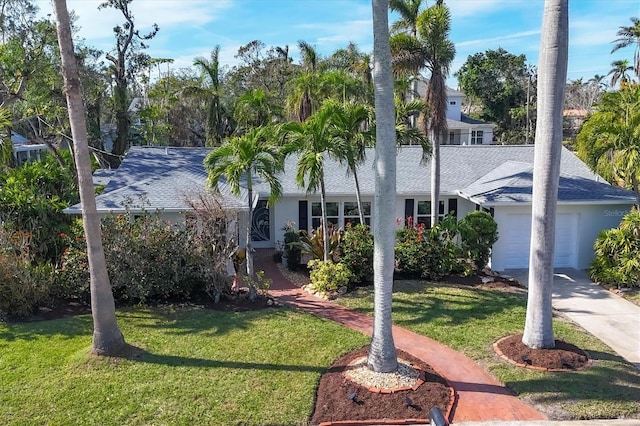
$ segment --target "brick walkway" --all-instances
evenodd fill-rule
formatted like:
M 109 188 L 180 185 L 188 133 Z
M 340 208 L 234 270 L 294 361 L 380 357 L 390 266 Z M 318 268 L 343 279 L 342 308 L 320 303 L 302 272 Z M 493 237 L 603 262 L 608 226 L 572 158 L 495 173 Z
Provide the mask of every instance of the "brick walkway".
M 453 422 L 494 420 L 505 421 L 530 420 L 546 420 L 544 415 L 515 397 L 493 377 L 471 359 L 433 340 L 402 328 L 393 326 L 393 336 L 396 347 L 424 361 L 446 378 L 457 394 L 457 399 L 449 421 Z M 271 258 L 272 250 L 258 250 L 255 257 L 255 270 L 265 270 L 265 275 L 273 280 L 269 293 L 284 303 L 323 318 L 329 319 L 370 336 L 373 328 L 373 317 L 351 311 L 337 304 L 317 298 L 301 290 L 286 279 Z

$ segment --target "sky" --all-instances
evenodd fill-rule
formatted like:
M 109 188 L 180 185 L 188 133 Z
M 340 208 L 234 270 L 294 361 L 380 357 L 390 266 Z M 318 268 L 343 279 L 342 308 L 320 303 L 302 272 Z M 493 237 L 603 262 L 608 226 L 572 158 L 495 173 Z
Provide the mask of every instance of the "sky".
M 362 52 L 371 53 L 373 48 L 371 0 L 133 0 L 130 7 L 133 12 L 136 24 L 141 32 L 147 32 L 155 22 L 161 27 L 156 37 L 149 41 L 150 48 L 146 51 L 154 58 L 174 58 L 173 68 L 190 67 L 197 56 L 210 57 L 210 52 L 216 45 L 220 45 L 220 65 L 230 67 L 239 63 L 235 57 L 239 47 L 255 40 L 261 40 L 267 47 L 288 45 L 296 63 L 298 56 L 297 42 L 303 40 L 315 47 L 321 55 L 326 56 L 354 41 Z M 452 15 L 451 38 L 457 49 L 447 84 L 456 89 L 458 84 L 454 74 L 470 55 L 501 47 L 513 54 L 526 56 L 528 64 L 537 65 L 544 0 L 446 0 Z M 612 60 L 627 59 L 632 63 L 634 48 L 629 47 L 610 54 L 619 26 L 629 26 L 631 17 L 640 17 L 640 0 L 569 0 L 569 49 L 568 80 L 588 79 L 597 74 L 606 75 L 610 71 Z M 108 52 L 114 48 L 113 27 L 124 22 L 120 13 L 111 9 L 97 10 L 101 0 L 67 0 L 68 8 L 78 15 L 79 36 L 86 44 Z M 52 13 L 52 6 L 48 0 L 36 0 L 43 15 Z M 426 0 L 430 7 L 436 0 Z M 398 18 L 391 14 L 390 23 Z

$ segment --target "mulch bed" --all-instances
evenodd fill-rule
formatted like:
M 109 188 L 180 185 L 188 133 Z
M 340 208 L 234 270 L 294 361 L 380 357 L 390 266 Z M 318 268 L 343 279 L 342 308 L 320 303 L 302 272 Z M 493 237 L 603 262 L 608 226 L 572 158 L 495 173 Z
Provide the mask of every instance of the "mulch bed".
M 572 371 L 581 370 L 588 367 L 591 363 L 587 353 L 581 349 L 574 345 L 560 340 L 555 340 L 555 348 L 551 349 L 531 349 L 522 342 L 522 334 L 516 334 L 501 339 L 494 344 L 494 349 L 499 356 L 516 365 L 527 368 L 550 371 Z
M 241 289 L 239 293 L 233 297 L 224 297 L 216 304 L 208 295 L 204 294 L 197 297 L 186 300 L 177 298 L 173 299 L 151 300 L 146 303 L 147 306 L 164 306 L 168 305 L 191 306 L 196 306 L 212 310 L 231 312 L 239 312 L 254 311 L 281 306 L 282 305 L 273 298 L 260 295 L 259 294 L 255 302 L 249 302 L 246 290 Z M 55 305 L 47 307 L 39 307 L 33 315 L 23 318 L 8 318 L 9 322 L 14 323 L 52 320 L 71 316 L 80 315 L 91 314 L 91 308 L 90 304 L 80 301 L 74 300 L 64 300 L 56 303 Z
M 367 346 L 341 357 L 333 363 L 321 378 L 316 397 L 315 408 L 310 422 L 313 426 L 325 422 L 393 419 L 397 420 L 410 419 L 428 419 L 430 408 L 437 407 L 446 415 L 452 404 L 453 392 L 444 378 L 440 376 L 427 364 L 403 351 L 397 350 L 397 356 L 417 366 L 425 372 L 426 381 L 415 390 L 406 390 L 393 393 L 375 393 L 345 378 L 343 372 L 352 361 L 368 354 L 369 347 Z M 350 398 L 354 393 L 356 398 Z

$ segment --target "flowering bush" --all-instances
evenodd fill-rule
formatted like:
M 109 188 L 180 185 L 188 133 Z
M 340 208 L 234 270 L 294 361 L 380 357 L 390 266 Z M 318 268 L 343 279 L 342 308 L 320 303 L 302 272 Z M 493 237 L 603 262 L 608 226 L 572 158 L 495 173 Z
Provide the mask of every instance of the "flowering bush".
M 450 274 L 461 270 L 461 251 L 455 240 L 458 232 L 455 218 L 448 216 L 428 230 L 423 224 L 411 224 L 397 231 L 395 253 L 397 270 L 408 277 L 419 278 L 426 278 L 432 280 L 437 280 Z
M 308 261 L 308 265 L 311 269 L 310 276 L 310 281 L 317 291 L 328 292 L 335 291 L 339 288 L 348 285 L 351 279 L 351 273 L 347 267 L 341 263 L 335 263 L 329 260 L 325 261 L 315 259 Z
M 352 275 L 351 282 L 356 284 L 366 281 L 371 280 L 373 275 L 373 237 L 366 225 L 359 224 L 354 226 L 347 225 L 344 235 L 342 243 L 340 263 L 344 264 L 348 268 Z

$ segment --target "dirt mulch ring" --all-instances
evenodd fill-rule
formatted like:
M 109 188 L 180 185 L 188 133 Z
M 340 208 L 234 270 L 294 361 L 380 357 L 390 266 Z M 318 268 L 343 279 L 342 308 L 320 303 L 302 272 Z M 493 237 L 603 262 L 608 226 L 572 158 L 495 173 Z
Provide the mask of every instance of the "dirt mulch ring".
M 582 370 L 589 367 L 592 362 L 587 353 L 581 349 L 574 345 L 560 340 L 555 340 L 555 348 L 551 349 L 531 349 L 522 342 L 522 334 L 507 336 L 497 341 L 493 346 L 496 353 L 502 358 L 511 363 L 524 368 L 547 371 L 557 372 Z
M 351 362 L 368 354 L 369 347 L 366 346 L 341 357 L 333 363 L 321 378 L 317 392 L 314 410 L 310 423 L 316 425 L 326 422 L 350 422 L 360 421 L 360 424 L 367 424 L 362 421 L 378 421 L 384 419 L 393 419 L 397 420 L 416 419 L 414 423 L 427 422 L 429 417 L 429 410 L 434 407 L 438 407 L 445 416 L 449 415 L 454 399 L 453 389 L 449 386 L 444 378 L 440 376 L 427 364 L 403 351 L 397 350 L 397 356 L 418 367 L 425 372 L 425 382 L 413 390 L 405 390 L 392 393 L 372 392 L 366 388 L 346 378 L 343 373 L 348 367 Z
M 449 275 L 440 281 L 460 285 L 474 287 L 495 289 L 516 290 L 523 288 L 520 282 L 512 278 L 508 278 L 498 275 L 490 275 L 480 272 L 468 276 L 458 275 Z

